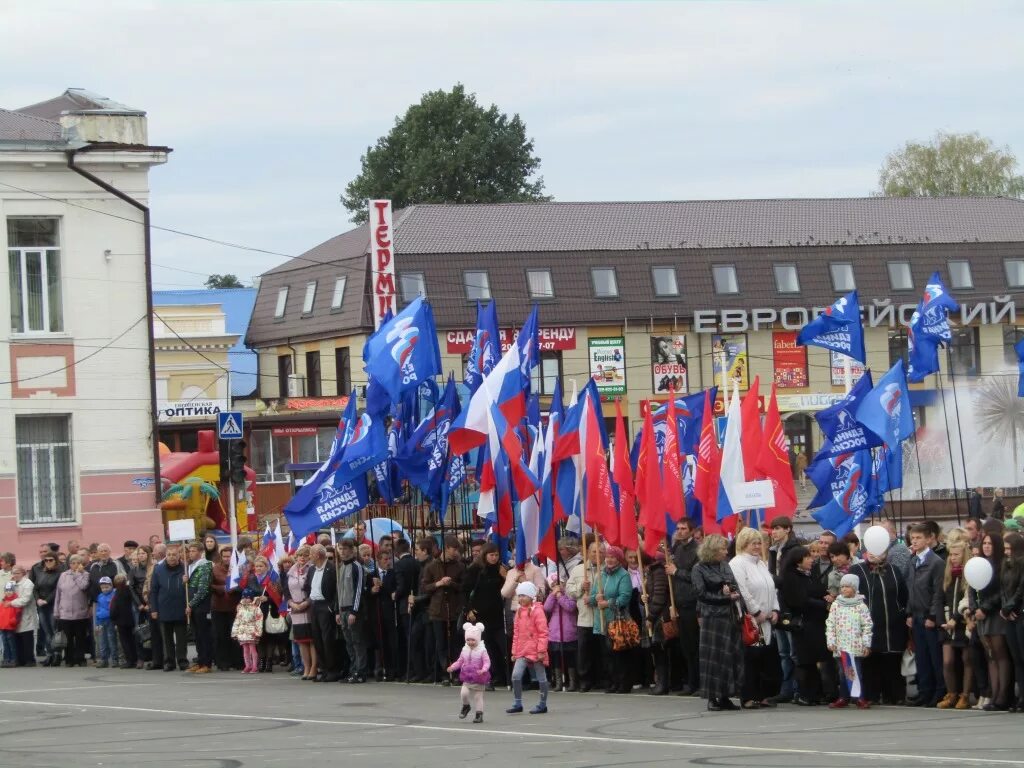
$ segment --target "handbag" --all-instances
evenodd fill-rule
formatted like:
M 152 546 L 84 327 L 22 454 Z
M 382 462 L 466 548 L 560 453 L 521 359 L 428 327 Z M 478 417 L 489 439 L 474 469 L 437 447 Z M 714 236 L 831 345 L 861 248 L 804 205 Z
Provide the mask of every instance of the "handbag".
M 796 632 L 803 630 L 803 617 L 785 613 L 780 617 L 779 624 L 779 628 L 785 631 Z
M 667 642 L 675 639 L 679 637 L 678 623 L 674 620 L 670 618 L 669 620 L 662 619 L 661 623 L 661 632 L 663 640 Z
M 143 648 L 151 648 L 152 630 L 151 623 L 147 622 L 134 627 L 134 636 L 137 644 Z
M 764 641 L 760 627 L 753 615 L 744 612 L 741 621 L 741 625 L 742 639 L 745 646 L 749 647 L 764 646 Z
M 916 660 L 914 651 L 908 648 L 903 653 L 901 661 L 901 675 L 907 678 L 915 676 L 917 672 L 916 667 Z
M 66 649 L 67 645 L 67 634 L 62 630 L 56 630 L 53 635 L 50 642 L 51 650 L 58 651 Z
M 624 615 L 619 608 L 616 612 L 616 618 L 609 622 L 607 631 L 614 653 L 640 647 L 640 631 L 636 622 L 631 617 Z
M 270 614 L 268 614 L 264 621 L 264 629 L 265 633 L 274 635 L 286 633 L 288 630 L 288 622 L 286 617 L 278 616 L 276 617 Z

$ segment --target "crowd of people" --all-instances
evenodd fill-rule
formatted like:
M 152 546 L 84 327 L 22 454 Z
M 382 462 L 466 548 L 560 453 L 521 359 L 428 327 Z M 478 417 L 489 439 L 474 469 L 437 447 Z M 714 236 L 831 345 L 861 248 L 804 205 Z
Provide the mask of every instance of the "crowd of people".
M 92 666 L 161 671 L 268 673 L 285 670 L 296 679 L 320 683 L 398 682 L 462 686 L 462 718 L 475 708 L 475 722 L 482 722 L 484 691 L 512 687 L 511 713 L 523 712 L 523 685 L 536 686 L 540 699 L 532 714 L 546 713 L 549 691 L 702 695 L 712 711 L 795 705 L 868 708 L 873 704 L 1024 712 L 1024 539 L 1015 520 L 975 519 L 944 532 L 933 520 L 914 524 L 900 535 L 892 521 L 884 521 L 891 544 L 880 556 L 867 553 L 854 533 L 839 539 L 827 530 L 810 542 L 796 537 L 791 519 L 777 516 L 761 530 L 741 527 L 733 540 L 707 534 L 686 518 L 654 558 L 602 544 L 591 536 L 561 538 L 556 563 L 505 564 L 495 543 L 427 535 L 411 542 L 401 534 L 367 542 L 362 531 L 333 545 L 327 534 L 272 563 L 248 536 L 223 547 L 213 535 L 183 546 L 152 537 L 146 546 L 128 540 L 117 558 L 108 545 L 42 544 L 38 562 L 27 568 L 8 553 L 0 553 L 2 666 Z M 994 575 L 988 586 L 974 590 L 964 578 L 965 565 L 975 556 L 989 560 Z

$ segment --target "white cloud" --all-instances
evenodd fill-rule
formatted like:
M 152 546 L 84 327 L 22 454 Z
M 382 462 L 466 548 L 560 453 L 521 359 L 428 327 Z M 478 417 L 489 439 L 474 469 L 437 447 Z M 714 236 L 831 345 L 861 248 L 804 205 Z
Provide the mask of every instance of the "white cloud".
M 484 102 L 521 115 L 535 141 L 549 193 L 566 200 L 867 194 L 884 155 L 908 139 L 926 138 L 938 130 L 979 130 L 1024 155 L 1024 116 L 1016 98 L 1024 68 L 1019 52 L 1024 10 L 1015 2 L 775 2 L 378 3 L 107 2 L 81 14 L 79 2 L 4 3 L 0 71 L 18 74 L 0 81 L 0 106 L 15 107 L 49 98 L 69 86 L 85 87 L 150 112 L 150 139 L 175 147 L 169 165 L 152 173 L 154 222 L 286 253 L 299 253 L 348 226 L 337 196 L 358 169 L 359 157 L 422 92 L 462 82 Z M 258 273 L 280 260 L 183 238 L 157 235 L 157 259 L 197 271 Z

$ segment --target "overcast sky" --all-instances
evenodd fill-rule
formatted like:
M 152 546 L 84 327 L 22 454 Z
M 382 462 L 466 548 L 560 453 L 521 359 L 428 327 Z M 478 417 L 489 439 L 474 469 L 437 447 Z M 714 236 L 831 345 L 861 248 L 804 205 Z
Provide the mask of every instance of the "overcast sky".
M 338 195 L 359 170 L 359 157 L 421 93 L 462 82 L 484 102 L 521 115 L 540 155 L 547 192 L 559 200 L 607 200 L 851 196 L 871 194 L 883 156 L 909 139 L 926 140 L 937 131 L 978 131 L 1024 156 L 1023 58 L 1024 4 L 1017 2 L 780 2 L 362 3 L 150 2 L 56 3 L 0 0 L 0 107 L 17 108 L 80 86 L 149 112 L 150 141 L 175 148 L 168 164 L 151 172 L 153 223 L 286 254 L 298 254 L 351 226 Z M 185 237 L 154 235 L 156 288 L 199 286 L 209 272 L 234 272 L 246 282 L 284 259 L 228 248 Z

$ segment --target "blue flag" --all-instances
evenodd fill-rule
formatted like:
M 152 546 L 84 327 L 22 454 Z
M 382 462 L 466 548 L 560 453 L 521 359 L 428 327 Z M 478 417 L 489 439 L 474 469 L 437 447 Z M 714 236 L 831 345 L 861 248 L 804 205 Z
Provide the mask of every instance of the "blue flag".
M 701 391 L 690 395 L 676 395 L 675 404 L 677 420 L 677 441 L 681 456 L 696 455 L 699 446 L 704 406 L 705 393 Z M 659 422 L 663 423 L 667 415 L 668 409 L 667 403 L 657 406 L 652 412 L 652 418 L 656 431 L 660 432 Z M 712 386 L 709 399 L 713 405 L 717 396 L 717 386 Z M 662 453 L 662 449 L 659 443 L 659 457 Z M 638 438 L 643 431 L 638 429 Z
M 922 299 L 912 317 L 907 331 L 908 341 L 908 378 L 910 382 L 920 382 L 928 375 L 939 371 L 938 348 L 951 341 L 952 336 L 948 320 L 948 311 L 959 311 L 959 305 L 947 291 L 938 270 L 931 277 L 925 289 Z
M 395 462 L 401 475 L 423 492 L 424 496 L 436 506 L 440 500 L 440 485 L 448 452 L 448 433 L 452 419 L 458 414 L 459 402 L 455 388 L 454 380 L 450 378 L 444 395 L 436 397 L 429 405 L 430 410 L 411 433 L 408 439 L 396 455 Z
M 797 338 L 797 344 L 816 346 L 836 351 L 862 363 L 866 364 L 863 328 L 857 291 L 855 290 L 839 299 L 816 318 L 803 327 Z
M 816 414 L 815 418 L 830 443 L 829 456 L 835 456 L 874 447 L 882 444 L 883 440 L 857 420 L 856 413 L 860 405 L 869 394 L 873 386 L 870 371 L 866 371 L 853 387 L 845 399 Z
M 1018 397 L 1024 397 L 1024 338 L 1023 338 L 1015 344 L 1014 348 L 1018 358 L 1018 367 L 1019 371 L 1018 382 Z
M 867 393 L 856 407 L 856 419 L 883 440 L 890 449 L 898 449 L 901 441 L 911 436 L 914 431 L 914 422 L 903 361 L 901 358 L 879 381 L 873 389 Z
M 870 513 L 870 505 L 872 462 L 871 450 L 859 450 L 840 458 L 828 486 L 829 501 L 821 508 L 811 514 L 823 529 L 834 531 L 838 538 L 846 535 Z
M 525 394 L 528 398 L 531 393 L 531 378 L 532 370 L 540 364 L 539 340 L 538 307 L 536 303 L 516 338 L 515 342 L 519 348 L 520 372 Z
M 478 389 L 483 379 L 493 368 L 501 356 L 501 346 L 496 307 L 496 302 L 492 301 L 483 309 L 477 303 L 477 324 L 473 344 L 468 356 L 464 378 L 464 383 L 471 396 Z
M 441 372 L 440 353 L 434 319 L 430 305 L 422 297 L 418 297 L 368 339 L 364 348 L 365 371 L 387 391 L 392 402 L 397 402 L 403 392 L 416 388 L 422 382 L 430 379 Z
M 391 398 L 386 389 L 374 378 L 370 376 L 366 389 L 366 410 L 374 418 L 383 418 L 391 404 Z M 377 330 L 368 339 L 363 350 L 363 359 L 366 363 L 370 346 L 369 342 L 381 331 Z M 382 321 L 382 328 L 393 319 L 394 315 L 389 307 Z

